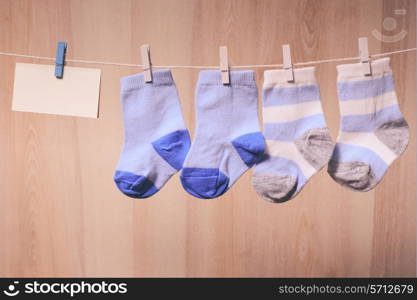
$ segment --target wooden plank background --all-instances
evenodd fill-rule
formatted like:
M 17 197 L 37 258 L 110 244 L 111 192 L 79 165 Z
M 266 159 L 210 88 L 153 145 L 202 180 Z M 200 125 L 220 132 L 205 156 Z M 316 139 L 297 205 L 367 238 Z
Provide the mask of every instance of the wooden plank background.
M 15 62 L 49 63 L 35 60 L 0 56 L 0 276 L 327 276 L 415 276 L 416 256 L 416 134 L 416 54 L 410 53 L 393 56 L 392 63 L 401 108 L 411 128 L 411 141 L 405 154 L 395 162 L 377 188 L 367 193 L 352 192 L 339 186 L 323 170 L 313 178 L 298 197 L 283 204 L 272 204 L 259 199 L 251 186 L 251 172 L 246 173 L 227 194 L 218 199 L 208 201 L 193 198 L 182 189 L 177 175 L 154 197 L 144 200 L 126 198 L 115 187 L 112 178 L 122 145 L 123 129 L 119 98 L 119 77 L 141 71 L 135 68 L 102 66 L 102 81 L 99 120 L 11 112 L 11 100 Z M 415 47 L 415 0 L 307 0 L 285 1 L 261 0 L 186 0 L 168 1 L 160 0 L 132 1 L 107 0 L 47 1 L 0 0 L 0 51 L 55 57 L 57 39 L 69 42 L 68 58 L 136 63 L 140 63 L 139 45 L 150 43 L 154 64 L 218 65 L 218 45 L 228 45 L 231 64 L 261 64 L 281 63 L 281 44 L 290 43 L 295 61 L 357 56 L 357 37 L 369 36 L 371 53 Z M 335 63 L 319 65 L 317 71 L 326 119 L 335 139 L 339 124 Z M 187 125 L 194 135 L 194 90 L 198 72 L 194 70 L 175 70 L 173 74 L 178 88 Z M 371 36 L 373 28 L 390 35 L 381 25 L 385 17 L 395 17 L 398 27 L 394 32 L 404 29 L 408 31 L 406 38 L 396 43 L 382 43 Z M 256 72 L 259 88 L 263 80 L 263 69 Z M 396 16 L 393 9 L 407 9 L 406 15 Z

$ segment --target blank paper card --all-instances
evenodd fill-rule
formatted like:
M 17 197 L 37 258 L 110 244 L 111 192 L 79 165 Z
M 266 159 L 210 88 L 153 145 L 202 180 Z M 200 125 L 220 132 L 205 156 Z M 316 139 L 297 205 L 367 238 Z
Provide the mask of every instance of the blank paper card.
M 98 118 L 98 112 L 101 69 L 79 68 L 65 66 L 62 79 L 57 79 L 54 75 L 55 65 L 47 65 L 20 63 L 16 63 L 12 107 L 12 111 L 18 111 L 42 113 L 83 117 Z

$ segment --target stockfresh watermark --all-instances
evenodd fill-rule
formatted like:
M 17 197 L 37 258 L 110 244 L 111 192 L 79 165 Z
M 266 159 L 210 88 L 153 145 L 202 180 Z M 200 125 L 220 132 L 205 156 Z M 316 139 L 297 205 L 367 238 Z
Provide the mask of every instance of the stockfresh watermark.
M 403 18 L 407 14 L 407 10 L 403 9 L 394 9 L 394 16 L 386 17 L 383 21 L 382 26 L 385 31 L 390 34 L 382 34 L 378 29 L 373 29 L 371 33 L 378 40 L 384 42 L 390 43 L 394 43 L 403 40 L 406 36 L 408 32 L 403 28 L 398 28 L 398 19 Z

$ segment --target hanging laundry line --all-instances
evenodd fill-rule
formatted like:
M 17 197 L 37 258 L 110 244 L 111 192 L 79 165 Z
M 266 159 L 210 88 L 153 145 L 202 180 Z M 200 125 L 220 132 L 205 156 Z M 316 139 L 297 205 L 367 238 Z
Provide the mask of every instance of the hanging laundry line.
M 66 62 L 86 64 L 106 65 L 110 65 L 132 67 L 139 67 L 141 68 L 145 66 L 141 64 L 119 63 L 115 62 L 97 61 L 88 60 L 70 59 L 65 59 Z M 335 62 L 351 61 L 360 59 L 359 55 L 354 57 L 339 58 L 302 62 L 294 63 L 293 66 L 301 66 L 312 65 Z M 220 66 L 207 66 L 197 65 L 193 66 L 189 65 L 153 65 L 152 68 L 173 69 L 218 69 Z M 0 55 L 5 56 L 19 57 L 26 58 L 42 60 L 55 61 L 57 58 L 51 57 L 38 56 L 4 52 L 0 52 Z M 230 65 L 230 69 L 262 68 L 268 68 L 283 67 L 283 64 L 257 64 L 255 65 Z M 417 48 L 410 48 L 406 49 L 370 55 L 371 58 L 375 58 L 387 56 L 396 54 L 409 52 L 416 51 Z

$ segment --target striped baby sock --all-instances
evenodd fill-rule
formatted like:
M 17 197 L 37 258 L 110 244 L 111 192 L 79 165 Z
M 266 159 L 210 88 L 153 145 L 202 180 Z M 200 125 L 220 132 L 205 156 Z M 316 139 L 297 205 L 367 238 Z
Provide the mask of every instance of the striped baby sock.
M 320 99 L 320 92 L 315 77 L 315 71 L 313 67 L 298 69 L 294 69 L 295 82 L 287 84 L 285 70 L 272 70 L 264 72 L 263 101 L 263 111 L 264 133 L 267 146 L 267 150 L 261 162 L 257 164 L 253 177 L 253 185 L 257 193 L 265 200 L 272 202 L 282 202 L 290 199 L 296 195 L 306 183 L 310 177 L 320 170 L 328 161 L 334 147 L 323 114 Z
M 265 145 L 264 140 L 259 128 L 259 122 L 257 112 L 257 90 L 253 71 L 230 71 L 230 85 L 223 85 L 221 79 L 221 72 L 213 71 L 200 71 L 196 94 L 196 112 L 197 116 L 196 133 L 190 150 L 186 158 L 180 178 L 184 189 L 193 196 L 205 199 L 218 197 L 226 192 L 242 174 L 256 163 L 264 152 Z
M 125 132 L 125 140 L 123 150 L 115 173 L 114 180 L 121 192 L 133 198 L 143 198 L 150 197 L 158 191 L 172 175 L 182 168 L 183 162 L 190 146 L 189 134 L 184 124 L 176 88 L 170 70 L 159 70 L 153 72 L 153 83 L 145 83 L 143 74 L 137 74 L 121 78 L 121 93 Z
M 396 96 L 392 71 L 389 65 L 389 58 L 384 58 L 371 62 L 372 77 L 364 76 L 361 64 L 338 65 L 338 92 L 341 115 L 340 130 L 335 148 L 328 167 L 328 172 L 333 179 L 345 187 L 359 191 L 367 191 L 373 188 L 382 178 L 390 165 L 405 149 L 409 140 L 409 131 L 408 126 L 399 108 Z

